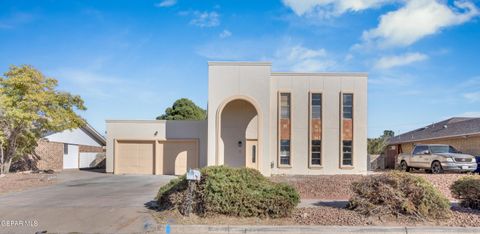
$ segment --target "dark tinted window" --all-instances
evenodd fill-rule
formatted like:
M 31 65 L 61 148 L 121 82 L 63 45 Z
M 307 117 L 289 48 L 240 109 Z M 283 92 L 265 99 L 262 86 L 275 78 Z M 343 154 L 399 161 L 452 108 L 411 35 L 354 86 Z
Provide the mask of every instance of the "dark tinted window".
M 425 151 L 428 150 L 428 146 L 416 146 L 413 152 L 413 155 L 423 154 L 421 153 Z

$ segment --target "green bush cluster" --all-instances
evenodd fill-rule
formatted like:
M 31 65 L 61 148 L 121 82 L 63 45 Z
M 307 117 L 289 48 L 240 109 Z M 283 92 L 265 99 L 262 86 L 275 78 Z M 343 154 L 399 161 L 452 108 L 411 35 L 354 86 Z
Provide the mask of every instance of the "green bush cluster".
M 289 216 L 299 202 L 299 195 L 294 188 L 286 184 L 272 182 L 262 175 L 256 169 L 242 168 L 233 168 L 222 166 L 212 166 L 201 169 L 202 176 L 200 181 L 196 182 L 193 194 L 193 212 L 200 216 L 204 216 L 210 214 L 220 214 L 232 216 L 250 217 L 254 216 L 259 217 L 267 217 L 276 218 Z M 177 209 L 181 211 L 187 196 L 188 181 L 183 176 L 160 188 L 157 199 L 160 209 Z
M 473 209 L 480 209 L 480 176 L 465 176 L 456 181 L 451 185 L 450 189 L 452 194 L 454 198 L 460 200 L 460 204 L 465 207 L 469 207 Z
M 423 178 L 406 173 L 398 172 L 392 172 L 383 174 L 367 176 L 360 181 L 352 183 L 352 190 L 354 194 L 349 201 L 347 208 L 354 210 L 366 215 L 393 215 L 397 216 L 402 215 L 408 216 L 413 218 L 426 219 L 448 218 L 451 213 L 449 200 L 429 183 L 428 181 Z

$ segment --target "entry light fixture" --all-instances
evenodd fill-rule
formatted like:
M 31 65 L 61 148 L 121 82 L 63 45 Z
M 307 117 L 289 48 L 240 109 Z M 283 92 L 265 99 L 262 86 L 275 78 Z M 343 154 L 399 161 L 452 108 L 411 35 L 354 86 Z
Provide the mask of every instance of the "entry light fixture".
M 154 136 L 157 136 L 158 135 L 158 131 L 155 131 L 154 134 Z
M 243 145 L 242 141 L 238 141 L 238 147 L 242 147 L 242 143 Z

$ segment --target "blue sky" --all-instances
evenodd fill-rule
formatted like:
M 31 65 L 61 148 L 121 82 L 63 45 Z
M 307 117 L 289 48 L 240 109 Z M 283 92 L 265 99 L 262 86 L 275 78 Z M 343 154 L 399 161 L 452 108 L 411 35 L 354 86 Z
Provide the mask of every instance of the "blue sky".
M 453 116 L 480 116 L 480 1 L 404 0 L 229 0 L 222 1 L 178 0 L 154 0 L 132 1 L 111 0 L 85 1 L 18 1 L 0 0 L 0 72 L 6 72 L 9 65 L 31 64 L 45 74 L 59 80 L 60 89 L 83 96 L 89 109 L 82 114 L 98 131 L 105 132 L 105 119 L 153 119 L 160 114 L 178 98 L 188 97 L 206 109 L 207 101 L 207 60 L 236 60 L 272 61 L 274 71 L 360 71 L 369 73 L 369 92 L 368 123 L 369 137 L 379 136 L 386 128 L 399 133 Z

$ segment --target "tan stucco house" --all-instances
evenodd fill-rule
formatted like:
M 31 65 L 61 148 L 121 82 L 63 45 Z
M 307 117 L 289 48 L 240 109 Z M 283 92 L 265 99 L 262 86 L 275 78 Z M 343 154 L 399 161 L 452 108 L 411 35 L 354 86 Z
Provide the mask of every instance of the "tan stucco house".
M 359 174 L 367 172 L 367 73 L 289 73 L 271 71 L 271 63 L 263 62 L 209 62 L 208 119 L 203 121 L 106 120 L 107 138 L 107 172 L 118 174 L 184 174 L 188 168 L 196 168 L 212 165 L 226 165 L 234 167 L 249 167 L 257 169 L 265 175 L 278 174 Z

